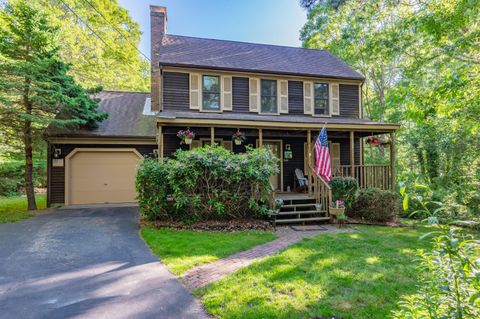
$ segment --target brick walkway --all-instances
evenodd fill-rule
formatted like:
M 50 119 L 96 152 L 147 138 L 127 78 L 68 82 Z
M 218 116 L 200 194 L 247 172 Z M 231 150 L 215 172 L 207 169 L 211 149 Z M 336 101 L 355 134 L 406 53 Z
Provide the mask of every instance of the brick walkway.
M 288 227 L 279 227 L 276 232 L 278 239 L 232 255 L 207 264 L 196 267 L 186 272 L 182 277 L 182 282 L 188 289 L 193 290 L 203 287 L 212 282 L 219 280 L 227 275 L 232 273 L 243 267 L 247 266 L 264 257 L 275 254 L 296 243 L 307 237 L 311 237 L 326 233 L 352 231 L 352 228 L 348 228 L 338 229 L 337 227 L 329 225 L 321 225 L 322 230 L 318 230 L 320 226 L 299 226 L 295 229 L 301 229 L 300 231 L 296 231 Z

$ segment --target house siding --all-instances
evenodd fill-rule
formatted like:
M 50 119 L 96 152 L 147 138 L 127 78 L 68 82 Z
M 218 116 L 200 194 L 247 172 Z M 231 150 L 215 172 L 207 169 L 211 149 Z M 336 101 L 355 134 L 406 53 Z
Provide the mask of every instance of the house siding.
M 189 74 L 178 72 L 163 72 L 163 110 L 185 111 L 189 111 Z M 355 118 L 359 117 L 359 85 L 340 84 L 340 115 L 335 115 L 332 117 Z M 234 76 L 232 79 L 232 113 L 249 113 L 249 77 L 238 77 Z M 288 102 L 290 115 L 304 115 L 303 85 L 303 81 L 296 81 L 288 80 Z M 282 114 L 281 117 L 287 114 Z M 306 117 L 311 115 L 305 115 Z
M 47 186 L 48 196 L 48 204 L 65 204 L 65 162 L 63 167 L 52 167 L 52 161 L 51 152 L 49 152 L 48 160 L 48 164 L 50 172 L 48 178 Z M 126 144 L 120 145 L 87 144 L 55 144 L 55 148 L 59 148 L 61 150 L 61 154 L 59 158 L 64 158 L 76 148 L 134 148 L 145 157 L 153 157 L 153 150 L 157 148 L 157 146 L 152 144 L 148 145 L 130 145 Z M 49 149 L 53 146 L 49 145 Z
M 189 73 L 169 72 L 163 72 L 163 109 L 168 110 L 184 111 L 189 109 Z
M 333 116 L 336 117 L 359 118 L 359 85 L 352 85 L 340 84 L 339 88 L 340 90 L 340 114 L 337 116 Z

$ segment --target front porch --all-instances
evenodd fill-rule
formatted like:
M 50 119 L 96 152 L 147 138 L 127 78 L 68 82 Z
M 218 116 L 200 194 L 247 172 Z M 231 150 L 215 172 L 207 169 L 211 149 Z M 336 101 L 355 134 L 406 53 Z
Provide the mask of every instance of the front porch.
M 178 149 L 188 150 L 197 147 L 214 144 L 220 145 L 236 153 L 245 152 L 247 147 L 269 147 L 279 158 L 279 176 L 272 176 L 271 181 L 274 190 L 273 195 L 287 203 L 286 205 L 309 204 L 305 213 L 295 214 L 297 218 L 314 211 L 318 214 L 309 217 L 328 219 L 328 205 L 332 198 L 330 185 L 313 172 L 314 162 L 314 144 L 321 127 L 315 129 L 268 127 L 252 127 L 245 126 L 237 127 L 224 125 L 194 126 L 191 122 L 189 126 L 158 125 L 158 138 L 159 158 L 170 157 Z M 361 188 L 372 187 L 383 189 L 393 189 L 395 184 L 395 144 L 394 135 L 395 127 L 374 126 L 358 127 L 353 128 L 334 126 L 326 124 L 331 155 L 332 171 L 333 176 L 351 177 L 356 178 Z M 390 142 L 389 164 L 365 164 L 364 148 L 366 136 L 388 133 Z M 190 145 L 182 144 L 176 135 L 179 130 L 184 130 L 188 128 L 195 132 L 195 138 Z M 240 129 L 246 136 L 246 141 L 239 146 L 232 142 L 232 135 Z M 308 181 L 306 186 L 299 185 L 295 170 L 301 170 Z M 298 207 L 292 207 L 296 213 Z

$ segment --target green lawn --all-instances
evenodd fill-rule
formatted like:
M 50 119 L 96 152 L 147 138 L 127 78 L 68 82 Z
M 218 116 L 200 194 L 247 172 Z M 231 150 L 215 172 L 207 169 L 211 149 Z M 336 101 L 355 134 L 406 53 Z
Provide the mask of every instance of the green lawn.
M 150 227 L 146 227 L 141 230 L 142 236 L 151 248 L 160 258 L 174 274 L 179 275 L 196 266 L 207 263 L 232 254 L 275 239 L 276 237 L 273 233 L 269 232 L 252 231 L 232 232 L 198 232 L 183 230 L 158 229 Z
M 3 223 L 14 222 L 34 216 L 37 212 L 31 212 L 27 211 L 27 201 L 25 196 L 17 196 L 15 197 L 0 197 L 0 224 Z M 44 209 L 46 206 L 46 195 L 42 194 L 43 195 L 36 195 L 37 205 L 38 209 Z
M 419 237 L 425 229 L 380 227 L 372 226 L 358 226 L 358 231 L 352 233 L 324 234 L 311 239 L 307 239 L 277 255 L 265 259 L 241 270 L 203 289 L 197 290 L 196 294 L 201 295 L 203 304 L 210 313 L 219 318 L 312 318 L 336 316 L 342 318 L 363 319 L 388 318 L 391 310 L 395 308 L 400 296 L 415 293 L 415 249 L 427 245 L 429 241 L 420 241 Z

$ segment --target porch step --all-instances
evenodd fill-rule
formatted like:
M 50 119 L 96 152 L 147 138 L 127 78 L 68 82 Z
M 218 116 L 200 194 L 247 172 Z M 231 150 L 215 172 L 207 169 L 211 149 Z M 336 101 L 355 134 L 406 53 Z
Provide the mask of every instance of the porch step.
M 308 218 L 303 218 L 285 219 L 277 219 L 276 222 L 278 224 L 283 223 L 281 224 L 285 223 L 310 222 L 326 221 L 330 220 L 330 217 L 310 217 Z
M 315 203 L 307 203 L 303 204 L 294 204 L 282 205 L 282 208 L 291 208 L 306 207 L 315 206 Z
M 277 216 L 290 215 L 308 214 L 326 214 L 326 212 L 324 211 L 311 210 L 299 211 L 293 211 L 289 210 L 291 211 L 281 211 L 276 214 Z

